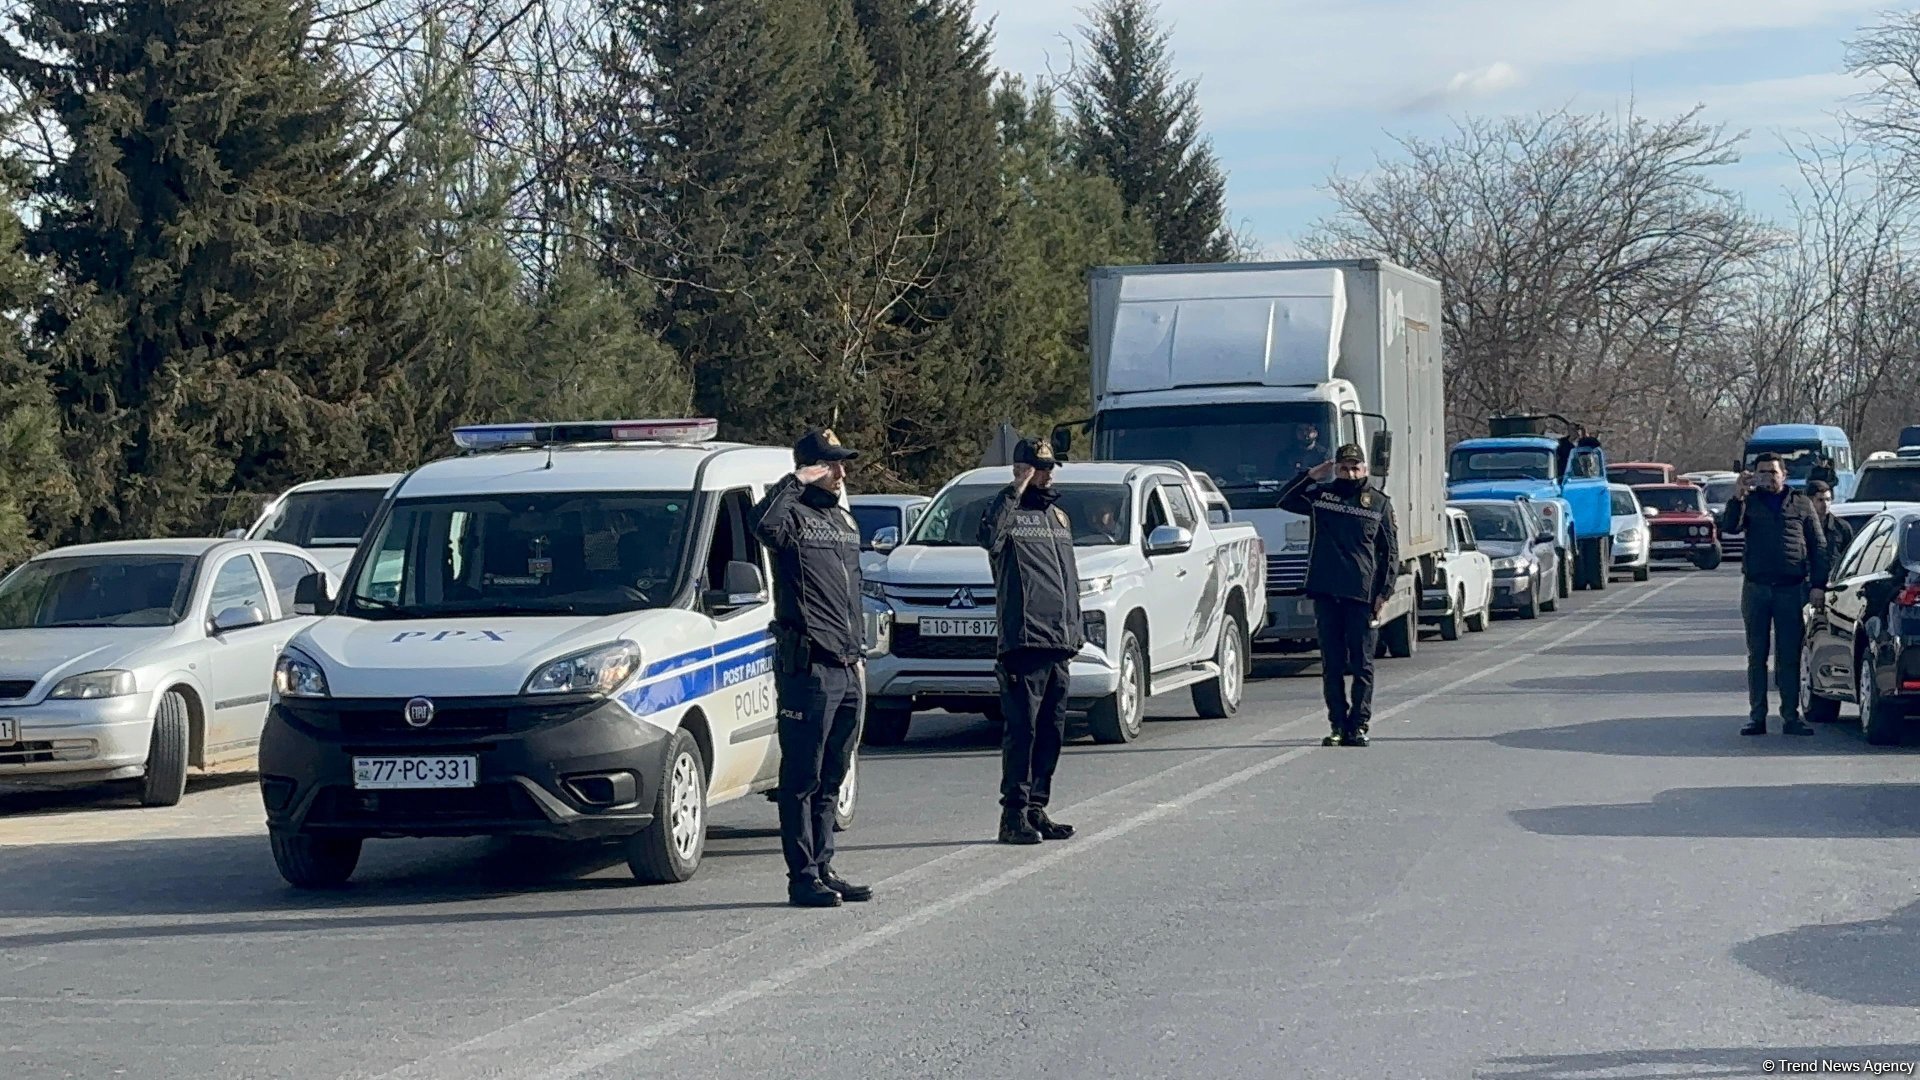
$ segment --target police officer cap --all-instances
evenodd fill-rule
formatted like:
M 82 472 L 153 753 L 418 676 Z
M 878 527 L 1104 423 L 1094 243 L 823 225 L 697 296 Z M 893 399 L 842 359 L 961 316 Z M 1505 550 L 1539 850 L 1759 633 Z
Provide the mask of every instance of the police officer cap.
M 1034 438 L 1028 438 L 1020 441 L 1015 447 L 1013 458 L 1015 464 L 1027 465 L 1039 469 L 1051 469 L 1056 467 L 1059 463 L 1049 442 Z
M 831 428 L 821 429 L 816 428 L 808 431 L 793 447 L 796 466 L 803 467 L 830 462 L 851 460 L 859 456 L 858 452 L 843 446 Z
M 1360 446 L 1349 443 L 1339 447 L 1334 460 L 1338 463 L 1349 463 L 1362 464 L 1366 462 L 1366 457 Z

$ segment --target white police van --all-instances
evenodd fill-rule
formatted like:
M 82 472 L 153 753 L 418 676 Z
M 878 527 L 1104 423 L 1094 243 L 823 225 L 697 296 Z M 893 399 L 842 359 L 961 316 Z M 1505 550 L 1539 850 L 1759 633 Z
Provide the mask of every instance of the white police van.
M 790 450 L 712 442 L 712 419 L 479 426 L 454 432 L 463 455 L 426 464 L 394 484 L 332 599 L 319 578 L 303 582 L 301 599 L 326 616 L 291 640 L 277 663 L 273 701 L 260 752 L 260 781 L 274 857 L 283 876 L 297 887 L 327 887 L 349 878 L 367 837 L 484 835 L 622 839 L 633 875 L 646 881 L 681 881 L 694 874 L 704 852 L 707 807 L 773 789 L 779 768 L 770 635 L 769 558 L 748 527 L 750 508 L 793 467 Z M 855 780 L 850 772 L 839 806 L 842 828 L 854 812 Z

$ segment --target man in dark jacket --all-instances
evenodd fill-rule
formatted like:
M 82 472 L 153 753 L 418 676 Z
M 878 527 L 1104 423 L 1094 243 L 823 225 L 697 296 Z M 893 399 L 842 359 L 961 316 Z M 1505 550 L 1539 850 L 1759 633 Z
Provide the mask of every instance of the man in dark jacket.
M 776 484 L 753 511 L 753 531 L 774 555 L 774 620 L 777 733 L 781 755 L 778 803 L 784 856 L 788 867 L 790 904 L 802 907 L 831 907 L 871 899 L 871 888 L 842 880 L 832 869 L 834 810 L 854 752 L 864 695 L 864 637 L 861 601 L 860 534 L 853 516 L 840 504 L 848 462 L 858 456 L 827 430 L 809 431 L 795 446 L 796 471 Z
M 1373 691 L 1373 662 L 1377 633 L 1376 619 L 1393 592 L 1398 558 L 1396 525 L 1388 496 L 1368 484 L 1368 464 L 1358 445 L 1341 446 L 1334 459 L 1296 477 L 1281 494 L 1280 508 L 1310 518 L 1312 531 L 1305 591 L 1314 601 L 1330 730 L 1322 745 L 1368 746 Z M 1345 681 L 1352 677 L 1351 700 Z
M 1801 650 L 1804 633 L 1804 604 L 1822 605 L 1829 571 L 1829 543 L 1813 502 L 1787 486 L 1784 462 L 1777 454 L 1763 453 L 1755 459 L 1751 472 L 1742 474 L 1724 512 L 1723 532 L 1745 535 L 1741 607 L 1748 655 L 1749 722 L 1742 730 L 1743 735 L 1764 735 L 1767 729 L 1767 668 L 1770 637 L 1784 734 L 1811 735 L 1813 730 L 1798 714 Z
M 1853 528 L 1831 512 L 1833 493 L 1831 485 L 1827 481 L 1815 479 L 1808 482 L 1804 489 L 1820 519 L 1827 541 L 1830 565 L 1838 563 L 1856 535 Z
M 988 550 L 995 584 L 998 625 L 998 677 L 1004 721 L 1000 843 L 1027 844 L 1071 838 L 1073 827 L 1052 821 L 1045 812 L 1064 737 L 1071 660 L 1085 643 L 1071 521 L 1058 505 L 1052 478 L 1057 462 L 1049 444 L 1029 438 L 1015 448 L 1012 483 L 998 494 L 982 519 L 977 542 Z

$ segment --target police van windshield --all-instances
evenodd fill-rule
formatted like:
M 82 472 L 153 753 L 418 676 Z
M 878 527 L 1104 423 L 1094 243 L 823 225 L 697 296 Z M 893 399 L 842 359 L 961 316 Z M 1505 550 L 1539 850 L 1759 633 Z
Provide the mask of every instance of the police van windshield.
M 1066 514 L 1072 526 L 1075 546 L 1103 546 L 1129 542 L 1131 488 L 1122 484 L 1071 484 L 1055 482 L 1060 495 L 1055 505 Z M 914 530 L 910 543 L 936 547 L 978 547 L 978 532 L 987 509 L 1005 485 L 991 484 L 969 484 L 946 489 L 932 502 Z
M 506 614 L 603 615 L 664 606 L 674 601 L 690 526 L 693 498 L 684 492 L 590 492 L 473 496 L 396 502 L 372 539 L 341 611 L 365 618 L 410 618 Z
M 1860 473 L 1851 501 L 1864 502 L 1920 502 L 1920 467 L 1891 467 L 1877 466 L 1865 469 Z
M 385 489 L 337 489 L 294 493 L 284 498 L 272 516 L 257 526 L 250 534 L 250 538 L 276 541 L 309 548 L 352 548 L 358 545 L 386 493 Z
M 1321 402 L 1262 402 L 1133 408 L 1109 411 L 1097 417 L 1096 448 L 1098 458 L 1110 461 L 1178 461 L 1213 478 L 1234 509 L 1256 509 L 1277 507 L 1280 488 L 1300 472 L 1331 459 L 1342 439 L 1332 404 Z
M 1460 449 L 1451 454 L 1448 477 L 1450 482 L 1513 480 L 1549 480 L 1554 478 L 1554 455 L 1548 450 L 1518 449 Z

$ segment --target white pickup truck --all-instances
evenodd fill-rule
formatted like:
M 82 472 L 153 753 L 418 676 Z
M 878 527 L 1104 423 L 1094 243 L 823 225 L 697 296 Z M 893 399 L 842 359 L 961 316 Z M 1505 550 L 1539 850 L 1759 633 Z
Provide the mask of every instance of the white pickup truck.
M 1253 525 L 1218 520 L 1200 478 L 1179 463 L 1072 462 L 1060 468 L 1055 485 L 1074 530 L 1087 644 L 1072 664 L 1069 708 L 1085 712 L 1096 741 L 1120 744 L 1138 738 L 1147 698 L 1189 687 L 1199 715 L 1218 719 L 1236 711 L 1250 665 L 1250 629 L 1264 625 L 1266 551 Z M 905 740 L 915 709 L 935 708 L 997 716 L 995 592 L 987 554 L 976 542 L 980 522 L 994 496 L 1011 480 L 1006 467 L 965 472 L 942 489 L 906 538 L 865 581 L 867 597 L 892 609 L 891 648 L 869 661 L 865 741 L 871 745 L 895 745 Z

